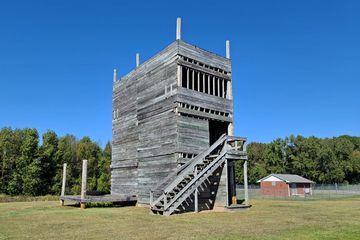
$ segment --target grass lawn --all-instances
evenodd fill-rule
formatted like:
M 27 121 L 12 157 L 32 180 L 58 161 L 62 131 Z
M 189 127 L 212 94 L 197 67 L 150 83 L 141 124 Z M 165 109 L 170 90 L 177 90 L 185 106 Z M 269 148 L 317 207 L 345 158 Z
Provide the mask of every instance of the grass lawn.
M 83 210 L 69 206 L 60 207 L 58 201 L 0 203 L 0 239 L 147 239 L 360 239 L 360 198 L 348 198 L 344 199 L 305 201 L 261 200 L 253 200 L 251 209 L 228 213 L 216 212 L 204 212 L 197 214 L 190 213 L 167 217 L 150 214 L 148 209 L 138 207 L 90 208 Z

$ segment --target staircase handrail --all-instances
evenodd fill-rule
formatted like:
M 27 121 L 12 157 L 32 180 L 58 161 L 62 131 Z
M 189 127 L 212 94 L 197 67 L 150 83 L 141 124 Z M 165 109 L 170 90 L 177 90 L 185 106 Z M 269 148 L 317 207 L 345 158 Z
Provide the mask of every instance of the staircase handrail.
M 195 157 L 193 161 L 181 172 L 177 175 L 177 176 L 164 190 L 164 192 L 165 194 L 172 190 L 179 182 L 179 180 L 182 180 L 185 175 L 189 173 L 184 170 L 188 169 L 191 171 L 193 171 L 195 166 L 198 164 L 204 159 L 213 151 L 227 140 L 227 135 L 223 134 L 216 142 L 204 151 Z
M 223 134 L 215 143 L 192 159 L 188 161 L 178 169 L 172 173 L 170 174 L 153 188 L 149 190 L 152 192 L 160 191 L 162 189 L 159 189 L 162 185 L 166 183 L 172 178 L 180 174 L 183 170 L 196 161 L 205 157 L 209 154 L 215 149 L 222 143 L 227 139 L 227 138 L 226 134 Z
M 196 175 L 180 192 L 175 195 L 167 205 L 166 208 L 164 205 L 164 211 L 165 211 L 184 193 L 200 178 L 210 169 L 220 160 L 223 158 L 226 153 L 226 150 L 222 150 L 218 157 L 214 160 L 207 166 Z

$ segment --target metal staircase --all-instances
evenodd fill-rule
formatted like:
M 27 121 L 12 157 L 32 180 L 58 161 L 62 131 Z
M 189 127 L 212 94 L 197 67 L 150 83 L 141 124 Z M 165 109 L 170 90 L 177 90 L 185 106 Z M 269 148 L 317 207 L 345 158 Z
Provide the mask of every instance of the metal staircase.
M 206 186 L 206 181 L 214 172 L 216 170 L 224 164 L 227 159 L 237 160 L 242 159 L 246 159 L 245 138 L 241 138 L 223 135 L 213 144 L 213 145 L 186 163 L 167 177 L 154 188 L 150 192 L 150 204 L 151 210 L 155 213 L 159 213 L 167 216 L 178 211 L 185 211 L 188 201 L 193 202 L 193 196 L 197 195 L 199 190 Z M 195 198 L 195 209 L 197 209 L 197 197 Z

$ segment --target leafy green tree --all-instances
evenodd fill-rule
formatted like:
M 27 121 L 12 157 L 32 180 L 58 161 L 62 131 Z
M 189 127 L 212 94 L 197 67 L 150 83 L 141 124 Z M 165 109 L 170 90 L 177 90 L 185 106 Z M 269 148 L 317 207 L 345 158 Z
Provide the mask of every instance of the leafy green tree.
M 351 153 L 350 158 L 351 169 L 347 174 L 347 181 L 351 183 L 360 183 L 360 150 L 356 150 Z
M 47 186 L 44 186 L 44 182 L 42 180 L 42 166 L 41 161 L 37 158 L 35 158 L 26 168 L 25 174 L 22 176 L 23 182 L 23 193 L 24 195 L 28 195 L 35 196 L 44 194 L 46 193 L 43 189 Z
M 99 146 L 95 143 L 93 143 L 89 137 L 83 137 L 79 142 L 77 146 L 76 157 L 77 155 L 77 161 L 81 163 L 82 165 L 82 160 L 85 160 L 84 159 L 88 160 L 87 177 L 88 175 L 87 190 L 90 191 L 97 190 L 97 180 L 99 176 L 98 162 L 101 156 L 101 150 Z
M 110 181 L 111 177 L 110 173 L 111 155 L 112 150 L 110 142 L 108 142 L 105 147 L 103 151 L 102 156 L 99 161 L 99 167 L 98 165 L 99 172 L 98 185 L 97 189 L 103 192 L 110 193 Z
M 15 129 L 10 133 L 11 128 L 5 128 L 5 135 L 12 135 L 7 137 L 7 140 L 4 140 L 4 146 L 3 150 L 4 156 L 4 160 L 6 160 L 5 167 L 5 172 L 7 168 L 6 179 L 4 175 L 5 183 L 3 186 L 4 192 L 11 195 L 17 195 L 22 194 L 23 188 L 23 184 L 22 175 L 20 174 L 16 164 L 20 155 L 20 149 L 23 143 L 24 137 L 24 131 L 20 129 Z
M 64 163 L 67 163 L 67 173 L 66 194 L 80 194 L 80 179 L 79 181 L 81 170 L 81 163 L 77 161 L 76 154 L 77 142 L 75 136 L 69 134 L 64 136 L 59 139 L 58 144 L 57 150 L 55 154 L 55 161 L 56 165 L 55 170 L 55 175 L 52 181 L 53 183 L 51 191 L 52 193 L 57 195 L 61 193 L 62 173 L 62 167 Z
M 320 154 L 322 146 L 320 139 L 313 137 L 305 138 L 302 136 L 291 136 L 286 138 L 287 144 L 287 166 L 286 173 L 298 174 L 310 179 L 314 180 L 318 179 L 319 173 L 317 170 L 317 165 L 320 158 Z
M 265 155 L 267 150 L 267 144 L 253 142 L 255 143 L 252 143 L 248 144 L 247 148 L 248 160 L 249 158 L 248 165 L 248 179 L 249 183 L 255 183 L 260 179 L 267 175 L 268 174 L 265 163 L 266 157 Z M 239 183 L 243 183 L 243 161 L 237 161 L 236 164 L 235 174 L 236 176 L 236 182 Z
M 13 132 L 11 128 L 2 128 L 0 131 L 0 169 L 1 173 L 0 180 L 0 193 L 6 193 L 6 187 L 8 184 L 10 177 L 11 177 L 12 169 L 14 166 L 14 158 L 13 156 L 15 152 L 15 148 L 13 138 Z
M 266 150 L 265 157 L 265 161 L 267 169 L 268 172 L 273 173 L 285 173 L 287 168 L 287 161 L 286 163 L 287 157 L 286 153 L 287 155 L 286 149 L 287 151 L 287 145 L 285 141 L 279 138 L 270 143 L 267 148 Z
M 56 169 L 59 165 L 56 158 L 56 154 L 58 147 L 58 138 L 55 132 L 49 130 L 45 133 L 44 133 L 42 137 L 43 141 L 42 145 L 40 146 L 39 153 L 39 159 L 41 166 L 42 193 L 45 194 L 51 192 L 51 189 L 54 184 L 53 179 L 54 181 L 54 176 L 56 173 Z
M 38 150 L 39 136 L 37 130 L 33 128 L 26 128 L 22 131 L 24 131 L 24 140 L 22 145 L 20 149 L 20 156 L 17 163 L 17 168 L 18 172 L 22 175 L 23 183 L 23 195 L 32 195 L 34 196 L 39 194 L 39 190 L 42 187 L 38 185 L 41 183 L 41 164 L 37 161 L 38 155 Z
M 39 193 L 37 187 L 38 182 L 40 182 L 40 175 L 37 173 L 41 171 L 41 166 L 35 162 L 38 156 L 38 133 L 36 129 L 32 128 L 26 128 L 22 130 L 16 130 L 14 138 L 15 145 L 18 141 L 20 143 L 19 154 L 15 161 L 15 168 L 13 171 L 8 185 L 7 192 L 11 194 L 15 194 L 36 195 Z

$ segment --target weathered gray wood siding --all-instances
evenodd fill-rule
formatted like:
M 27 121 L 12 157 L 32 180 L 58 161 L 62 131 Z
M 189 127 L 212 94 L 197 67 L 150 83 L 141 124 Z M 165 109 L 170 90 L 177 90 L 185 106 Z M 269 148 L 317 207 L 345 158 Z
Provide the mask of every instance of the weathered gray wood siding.
M 233 104 L 231 100 L 183 88 L 178 86 L 177 66 L 182 63 L 178 55 L 185 56 L 203 63 L 226 71 L 231 79 L 231 61 L 225 58 L 178 40 L 174 42 L 162 51 L 129 73 L 120 80 L 115 82 L 113 88 L 113 148 L 111 170 L 111 188 L 112 194 L 137 194 L 139 203 L 149 204 L 149 190 L 178 167 L 180 153 L 197 154 L 209 146 L 209 124 L 208 119 L 231 122 L 233 121 Z M 222 169 L 219 169 L 219 175 L 212 178 L 210 187 L 201 193 L 200 201 L 205 204 L 205 208 L 214 204 L 217 193 L 225 191 L 217 183 L 221 176 Z M 202 113 L 184 109 L 180 112 L 179 103 L 184 103 L 228 114 Z M 198 71 L 200 66 L 196 66 Z
M 181 153 L 185 153 L 198 154 L 203 151 L 209 147 L 209 136 L 208 121 L 205 119 L 199 119 L 194 117 L 182 116 L 178 116 L 177 120 L 178 136 L 177 148 L 177 152 Z
M 112 176 L 111 181 L 112 185 L 111 189 L 113 194 L 136 194 L 140 203 L 144 202 L 148 203 L 149 188 L 171 172 L 176 168 L 175 152 L 176 144 L 176 123 L 174 109 L 174 95 L 177 90 L 176 78 L 177 72 L 177 42 L 175 42 L 128 74 L 114 84 L 113 91 L 113 114 L 115 118 L 113 121 L 113 149 L 111 170 Z
M 173 55 L 169 54 L 168 59 L 164 59 L 162 64 L 139 80 L 138 89 L 138 124 L 139 134 L 138 157 L 139 162 L 138 173 L 138 202 L 144 204 L 148 204 L 150 188 L 154 186 L 173 171 L 177 167 L 175 155 L 177 134 L 176 119 L 176 115 L 174 109 L 174 96 L 177 90 L 177 66 L 176 59 Z
M 179 117 L 178 125 L 179 127 L 179 151 L 197 152 L 209 146 L 209 128 L 208 119 L 223 121 L 228 122 L 233 122 L 233 100 L 219 97 L 196 91 L 180 87 L 176 96 L 176 101 L 180 103 L 185 103 L 194 106 L 229 114 L 225 117 L 209 113 L 197 113 L 201 119 L 196 118 L 196 111 L 192 110 L 183 111 L 195 117 Z M 228 197 L 227 194 L 227 171 L 226 167 L 220 168 L 210 177 L 206 187 L 199 189 L 199 210 L 211 209 L 215 206 L 226 206 Z M 182 41 L 179 44 L 179 54 L 210 66 L 222 69 L 227 72 L 228 79 L 231 81 L 231 60 L 186 43 Z M 194 65 L 193 68 L 201 71 L 201 67 Z M 191 68 L 192 63 L 186 63 L 186 66 Z M 180 59 L 179 64 L 183 63 Z
M 226 164 L 223 168 L 218 170 L 219 172 L 220 177 L 221 178 L 217 179 L 217 192 L 214 205 L 220 207 L 227 206 L 228 202 L 228 186 L 227 182 L 228 180 L 227 176 L 228 172 L 227 166 Z
M 136 81 L 136 77 L 129 77 L 117 82 L 114 86 L 113 91 L 113 134 L 112 147 L 111 182 L 111 190 L 112 194 L 126 194 L 133 195 L 137 194 L 137 167 L 138 163 L 137 158 L 138 132 L 137 127 L 137 117 L 136 113 L 137 109 L 136 98 L 137 92 Z
M 189 57 L 203 63 L 208 64 L 212 66 L 220 68 L 228 72 L 231 72 L 231 60 L 218 55 L 208 51 L 192 45 L 187 43 L 183 41 L 180 41 L 179 44 L 178 48 L 178 52 L 180 55 Z

